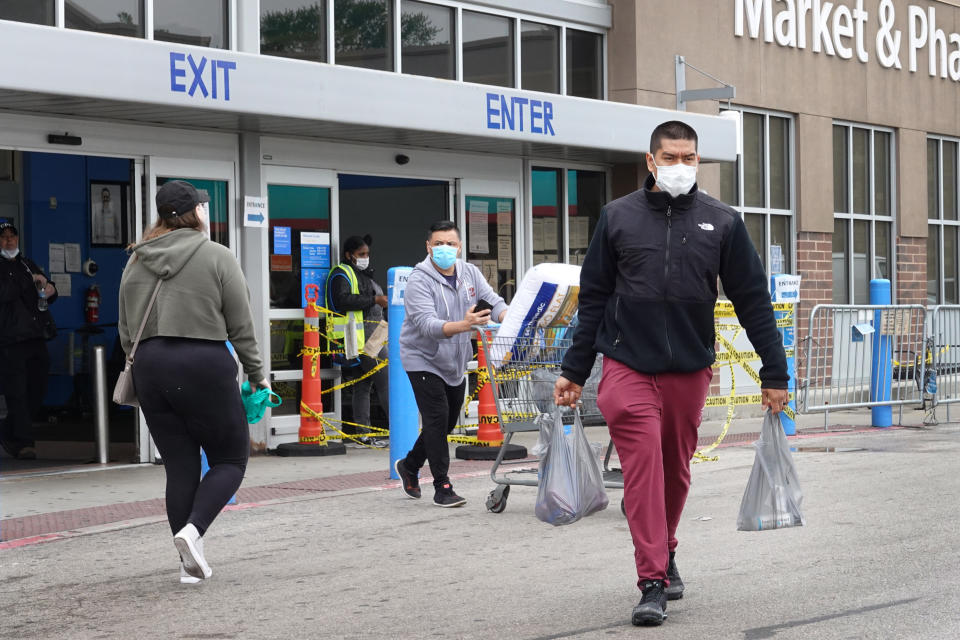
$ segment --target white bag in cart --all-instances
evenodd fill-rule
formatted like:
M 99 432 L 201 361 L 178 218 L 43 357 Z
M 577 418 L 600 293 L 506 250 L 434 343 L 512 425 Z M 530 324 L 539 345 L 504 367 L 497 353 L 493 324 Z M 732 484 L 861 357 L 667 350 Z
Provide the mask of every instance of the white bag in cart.
M 578 308 L 580 274 L 581 266 L 555 263 L 541 263 L 528 270 L 519 284 L 492 346 L 490 356 L 495 367 L 517 360 L 528 360 L 535 356 L 537 328 L 568 327 Z
M 753 467 L 741 502 L 737 525 L 737 529 L 743 531 L 756 531 L 799 526 L 806 524 L 801 509 L 803 498 L 797 473 L 779 417 L 768 410 L 765 414 L 760 439 L 755 442 L 756 455 Z
M 608 504 L 601 467 L 590 444 L 587 440 L 581 421 L 579 411 L 574 411 L 574 422 L 568 435 L 562 421 L 561 408 L 557 406 L 548 450 L 540 459 L 540 469 L 535 513 L 540 520 L 555 526 L 569 524 L 606 508 Z

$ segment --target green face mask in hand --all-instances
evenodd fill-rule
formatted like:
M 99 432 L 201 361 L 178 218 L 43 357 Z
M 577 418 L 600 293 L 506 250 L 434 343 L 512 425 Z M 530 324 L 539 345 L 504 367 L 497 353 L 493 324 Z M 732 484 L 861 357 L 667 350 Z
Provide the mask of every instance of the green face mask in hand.
M 247 418 L 249 424 L 255 424 L 261 420 L 267 407 L 279 407 L 282 401 L 279 395 L 266 388 L 258 387 L 256 391 L 253 390 L 248 380 L 241 385 L 241 396 Z

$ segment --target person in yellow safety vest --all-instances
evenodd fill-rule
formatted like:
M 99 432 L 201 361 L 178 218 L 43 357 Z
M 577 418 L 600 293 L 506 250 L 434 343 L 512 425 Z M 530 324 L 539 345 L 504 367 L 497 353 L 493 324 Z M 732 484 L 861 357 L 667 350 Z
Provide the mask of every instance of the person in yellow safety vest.
M 386 359 L 388 349 L 385 344 L 376 359 L 363 354 L 364 336 L 372 332 L 384 318 L 384 310 L 388 304 L 382 288 L 373 278 L 374 271 L 370 264 L 371 235 L 366 237 L 352 236 L 346 239 L 343 246 L 343 261 L 329 272 L 325 287 L 327 308 L 339 314 L 328 316 L 327 330 L 330 337 L 339 342 L 343 341 L 348 323 L 352 315 L 356 329 L 359 357 L 355 360 L 339 359 L 345 374 L 349 373 L 352 379 L 369 373 L 377 365 L 377 361 Z M 385 413 L 389 417 L 389 393 L 387 368 L 385 367 L 353 385 L 353 422 L 363 425 L 371 425 L 370 410 L 370 399 L 371 387 L 375 385 L 378 398 Z M 370 446 L 384 447 L 387 443 L 383 440 L 365 437 L 360 442 Z

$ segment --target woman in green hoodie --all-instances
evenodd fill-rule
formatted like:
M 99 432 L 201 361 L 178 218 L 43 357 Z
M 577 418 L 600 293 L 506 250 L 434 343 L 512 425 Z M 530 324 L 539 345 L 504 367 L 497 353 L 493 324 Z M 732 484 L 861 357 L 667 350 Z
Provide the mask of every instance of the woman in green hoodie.
M 138 400 L 165 466 L 167 516 L 181 560 L 181 583 L 198 582 L 213 575 L 203 555 L 203 534 L 241 484 L 249 454 L 249 430 L 239 391 L 236 363 L 225 343 L 231 342 L 251 384 L 266 387 L 246 283 L 240 267 L 230 250 L 208 239 L 201 203 L 208 200 L 186 181 L 169 181 L 159 188 L 156 198 L 159 220 L 131 250 L 133 254 L 121 278 L 119 330 L 123 350 L 130 355 L 139 329 L 143 327 L 132 370 Z M 200 447 L 205 451 L 211 470 L 200 480 Z

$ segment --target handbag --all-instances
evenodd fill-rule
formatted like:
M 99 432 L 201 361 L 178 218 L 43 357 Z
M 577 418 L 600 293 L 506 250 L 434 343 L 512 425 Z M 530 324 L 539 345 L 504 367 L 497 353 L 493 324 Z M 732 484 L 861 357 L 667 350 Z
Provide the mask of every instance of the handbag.
M 119 375 L 113 393 L 113 402 L 119 405 L 139 407 L 139 402 L 137 398 L 133 380 L 132 369 L 135 354 L 148 318 L 158 294 L 162 282 L 159 278 L 150 300 L 130 352 L 126 359 L 125 366 Z

